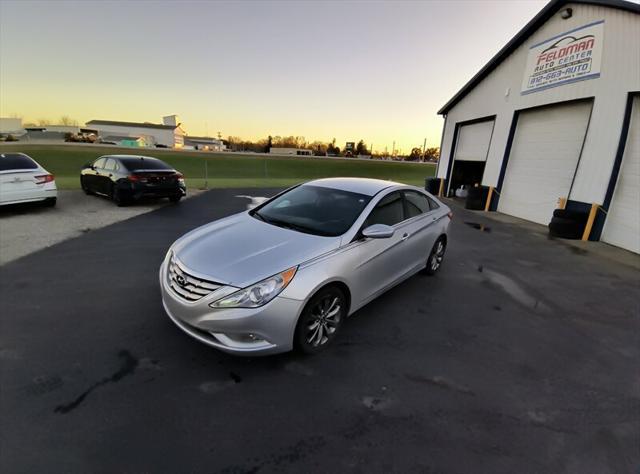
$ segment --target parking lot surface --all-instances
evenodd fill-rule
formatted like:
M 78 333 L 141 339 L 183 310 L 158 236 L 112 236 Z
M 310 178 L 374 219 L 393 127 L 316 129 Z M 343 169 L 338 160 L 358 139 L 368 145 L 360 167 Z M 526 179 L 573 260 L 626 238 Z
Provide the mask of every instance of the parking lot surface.
M 120 208 L 108 199 L 96 196 L 87 196 L 81 191 L 73 191 L 59 190 L 57 207 L 53 208 L 43 206 L 42 203 L 33 203 L 0 207 L 0 265 L 73 237 L 79 236 L 97 229 L 150 211 L 171 204 L 165 199 L 148 199 Z M 189 190 L 190 195 L 200 192 Z
M 258 472 L 601 473 L 633 472 L 638 468 L 640 433 L 640 321 L 638 304 L 639 270 L 547 238 L 541 233 L 456 208 L 445 265 L 435 278 L 416 275 L 357 312 L 347 321 L 334 345 L 315 357 L 287 354 L 262 358 L 239 358 L 217 352 L 187 337 L 163 313 L 156 271 L 169 245 L 183 233 L 206 222 L 246 209 L 251 196 L 269 196 L 275 190 L 227 190 L 208 191 L 190 200 L 99 229 L 4 265 L 0 273 L 0 472 Z

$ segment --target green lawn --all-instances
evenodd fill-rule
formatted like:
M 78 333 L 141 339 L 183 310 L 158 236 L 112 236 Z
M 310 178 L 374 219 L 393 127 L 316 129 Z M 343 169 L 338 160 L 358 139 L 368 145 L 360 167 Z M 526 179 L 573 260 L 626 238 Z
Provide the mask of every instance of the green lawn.
M 79 171 L 84 164 L 104 154 L 133 154 L 137 151 L 142 154 L 156 157 L 170 164 L 185 175 L 189 187 L 201 188 L 205 186 L 205 162 L 208 169 L 208 187 L 282 187 L 312 179 L 326 177 L 345 176 L 387 179 L 423 187 L 425 178 L 433 176 L 435 171 L 435 165 L 431 164 L 352 160 L 338 160 L 326 158 L 284 157 L 271 157 L 267 155 L 244 155 L 232 153 L 198 153 L 156 149 L 109 148 L 94 146 L 78 146 L 13 144 L 0 146 L 0 152 L 20 151 L 30 155 L 55 176 L 59 189 L 79 189 Z

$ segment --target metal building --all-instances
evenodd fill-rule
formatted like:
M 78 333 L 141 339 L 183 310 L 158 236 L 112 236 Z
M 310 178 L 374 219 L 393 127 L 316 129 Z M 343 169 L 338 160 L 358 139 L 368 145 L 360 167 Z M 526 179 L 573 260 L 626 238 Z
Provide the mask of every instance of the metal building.
M 640 253 L 640 5 L 620 0 L 552 0 L 452 98 L 438 111 L 445 119 L 437 177 L 444 178 L 448 193 L 461 185 L 479 184 L 494 187 L 491 209 L 545 225 L 549 223 L 560 198 L 566 199 L 568 209 L 588 211 L 597 207 L 595 222 L 589 237 Z

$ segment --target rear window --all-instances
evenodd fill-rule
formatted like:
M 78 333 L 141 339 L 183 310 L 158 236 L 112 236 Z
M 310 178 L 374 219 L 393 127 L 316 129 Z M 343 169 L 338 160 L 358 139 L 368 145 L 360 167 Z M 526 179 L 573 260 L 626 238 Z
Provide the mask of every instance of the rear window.
M 12 153 L 10 154 L 0 154 L 0 171 L 17 170 L 25 170 L 38 169 L 37 163 L 27 155 L 20 153 Z
M 153 158 L 119 158 L 119 160 L 127 170 L 131 171 L 140 170 L 173 170 L 173 168 L 167 164 L 160 160 Z

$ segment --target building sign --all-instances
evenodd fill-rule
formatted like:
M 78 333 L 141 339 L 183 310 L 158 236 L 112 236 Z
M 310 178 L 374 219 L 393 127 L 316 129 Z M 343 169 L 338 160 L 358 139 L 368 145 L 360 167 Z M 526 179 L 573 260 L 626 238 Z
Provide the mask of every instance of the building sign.
M 578 81 L 600 77 L 600 67 L 603 45 L 603 39 L 604 21 L 598 21 L 553 37 L 530 47 L 521 93 L 526 94 Z

